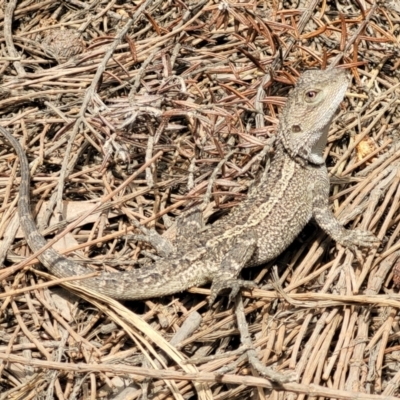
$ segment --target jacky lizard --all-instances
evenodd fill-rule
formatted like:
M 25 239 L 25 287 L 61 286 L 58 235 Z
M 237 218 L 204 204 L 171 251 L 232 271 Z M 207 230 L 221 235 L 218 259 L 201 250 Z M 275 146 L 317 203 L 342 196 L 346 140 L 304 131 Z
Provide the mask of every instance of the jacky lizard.
M 193 222 L 190 226 L 190 239 L 186 238 L 188 230 L 182 229 L 169 255 L 154 262 L 152 267 L 117 273 L 102 272 L 96 277 L 76 281 L 77 284 L 118 299 L 141 299 L 161 296 L 183 291 L 191 287 L 212 282 L 211 303 L 222 288 L 230 288 L 232 296 L 243 286 L 249 286 L 247 282 L 236 279 L 243 267 L 256 266 L 275 258 L 288 247 L 311 218 L 339 244 L 354 249 L 358 246 L 371 247 L 377 240 L 373 234 L 366 231 L 346 230 L 333 215 L 328 205 L 329 181 L 323 157 L 329 126 L 336 111 L 345 94 L 349 81 L 345 72 L 339 68 L 325 71 L 312 70 L 304 72 L 298 80 L 283 109 L 279 124 L 275 150 L 267 175 L 239 206 L 213 224 L 203 229 Z M 21 163 L 21 180 L 18 207 L 20 222 L 29 246 L 35 253 L 47 243 L 38 231 L 30 211 L 29 189 L 30 185 L 29 168 L 26 156 L 17 140 L 4 127 L 0 130 L 16 151 Z M 57 277 L 66 277 L 89 274 L 92 270 L 66 258 L 50 247 L 39 256 L 40 261 Z

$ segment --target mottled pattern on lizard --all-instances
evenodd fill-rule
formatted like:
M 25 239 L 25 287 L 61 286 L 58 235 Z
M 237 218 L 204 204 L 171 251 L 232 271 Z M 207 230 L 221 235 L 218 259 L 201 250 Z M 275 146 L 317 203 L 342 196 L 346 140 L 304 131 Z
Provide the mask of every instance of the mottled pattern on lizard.
M 243 267 L 256 266 L 275 258 L 288 247 L 311 218 L 337 242 L 354 250 L 358 246 L 371 247 L 376 241 L 376 237 L 367 231 L 346 230 L 333 215 L 328 205 L 329 181 L 322 153 L 325 148 L 329 126 L 348 86 L 348 78 L 344 70 L 335 69 L 327 71 L 307 71 L 302 74 L 284 106 L 278 128 L 275 152 L 267 175 L 242 203 L 212 225 L 195 232 L 197 224 L 193 224 L 190 240 L 179 237 L 169 255 L 154 262 L 152 267 L 117 273 L 103 272 L 92 278 L 76 281 L 77 285 L 83 286 L 118 299 L 143 299 L 171 294 L 212 282 L 212 302 L 221 289 L 230 288 L 234 294 L 242 286 L 246 286 L 246 282 L 238 281 L 237 277 Z M 18 208 L 22 228 L 29 246 L 35 253 L 47 243 L 38 231 L 30 211 L 29 190 L 30 186 L 29 167 L 26 156 L 17 140 L 6 129 L 0 128 L 2 133 L 15 149 L 21 163 L 21 181 Z M 66 277 L 87 274 L 93 271 L 67 258 L 50 248 L 44 251 L 38 258 L 56 277 Z

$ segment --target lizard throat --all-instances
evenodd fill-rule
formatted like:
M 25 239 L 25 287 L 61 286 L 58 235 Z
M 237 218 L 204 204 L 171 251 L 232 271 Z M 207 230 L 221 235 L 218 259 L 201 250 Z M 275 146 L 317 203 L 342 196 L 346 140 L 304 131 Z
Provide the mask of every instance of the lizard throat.
M 323 133 L 320 136 L 317 142 L 312 146 L 311 151 L 308 157 L 309 162 L 315 164 L 320 165 L 324 164 L 323 152 L 326 146 L 327 142 L 328 129 L 325 129 Z

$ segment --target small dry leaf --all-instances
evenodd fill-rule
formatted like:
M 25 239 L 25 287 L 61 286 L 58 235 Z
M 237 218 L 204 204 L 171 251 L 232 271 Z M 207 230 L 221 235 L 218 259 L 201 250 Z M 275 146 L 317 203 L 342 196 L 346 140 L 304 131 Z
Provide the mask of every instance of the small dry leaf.
M 376 147 L 374 141 L 370 138 L 369 137 L 365 137 L 356 147 L 357 156 L 357 160 L 360 161 L 374 151 Z
M 79 298 L 71 292 L 61 287 L 52 287 L 50 290 L 51 297 L 55 306 L 57 310 L 62 316 L 66 321 L 71 322 L 74 320 L 73 312 L 76 302 L 79 301 Z
M 70 58 L 74 56 L 83 52 L 85 48 L 85 44 L 80 35 L 77 31 L 71 29 L 64 28 L 60 29 L 55 29 L 47 32 L 41 43 L 42 48 L 48 56 L 50 56 L 55 59 L 60 63 L 64 63 Z
M 393 269 L 393 281 L 396 287 L 400 288 L 400 263 L 396 263 L 396 264 Z
M 94 203 L 93 202 L 77 201 L 63 201 L 63 218 L 66 220 L 71 220 L 83 213 L 87 211 L 88 207 L 93 207 Z M 86 224 L 93 223 L 98 219 L 101 213 L 102 212 L 98 211 L 90 215 L 83 221 L 76 226 L 81 226 Z M 39 211 L 37 218 L 39 220 L 41 219 L 46 210 L 48 202 L 43 202 Z M 53 214 L 49 222 L 49 226 L 58 223 L 57 219 Z M 23 238 L 24 235 L 20 227 L 16 234 L 16 238 Z M 111 218 L 119 215 L 114 210 L 108 213 L 108 217 Z M 71 245 L 75 245 L 77 243 L 71 243 Z
M 122 17 L 129 18 L 129 14 L 123 9 L 119 9 L 115 12 L 118 14 Z

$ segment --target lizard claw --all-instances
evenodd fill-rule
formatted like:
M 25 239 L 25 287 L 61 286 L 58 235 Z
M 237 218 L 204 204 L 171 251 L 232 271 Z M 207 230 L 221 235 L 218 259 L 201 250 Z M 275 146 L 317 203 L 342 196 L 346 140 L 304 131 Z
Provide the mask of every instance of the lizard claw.
M 258 287 L 253 281 L 243 280 L 238 279 L 234 278 L 225 279 L 221 279 L 215 278 L 211 286 L 211 294 L 209 300 L 209 307 L 215 302 L 216 298 L 221 291 L 225 289 L 230 289 L 229 300 L 229 304 L 233 301 L 236 296 L 241 288 L 246 288 L 250 289 Z

